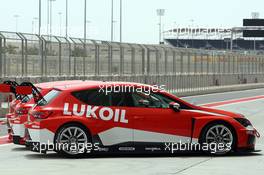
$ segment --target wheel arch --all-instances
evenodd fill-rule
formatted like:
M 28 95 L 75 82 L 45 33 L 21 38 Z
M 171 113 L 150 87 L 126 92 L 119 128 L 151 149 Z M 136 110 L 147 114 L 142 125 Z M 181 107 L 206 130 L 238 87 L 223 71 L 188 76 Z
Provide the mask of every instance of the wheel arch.
M 203 135 L 208 128 L 209 127 L 216 124 L 223 124 L 227 126 L 231 129 L 231 132 L 233 132 L 235 138 L 234 139 L 235 143 L 234 145 L 236 149 L 238 136 L 238 135 L 236 130 L 232 124 L 227 121 L 223 120 L 216 119 L 216 120 L 211 121 L 205 124 L 201 130 L 201 132 L 199 134 L 198 142 L 201 143 Z

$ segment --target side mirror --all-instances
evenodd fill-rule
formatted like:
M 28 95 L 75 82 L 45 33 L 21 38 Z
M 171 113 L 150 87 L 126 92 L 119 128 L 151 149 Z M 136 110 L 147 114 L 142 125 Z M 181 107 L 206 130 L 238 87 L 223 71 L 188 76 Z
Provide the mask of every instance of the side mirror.
M 179 112 L 180 110 L 180 104 L 179 104 L 175 102 L 171 102 L 169 105 L 171 109 L 173 109 L 175 112 Z
M 150 102 L 147 100 L 142 100 L 142 99 L 138 101 L 140 105 L 147 106 L 149 106 Z
M 17 86 L 16 89 L 16 93 L 22 95 L 28 95 L 32 94 L 32 87 L 30 86 Z
M 0 84 L 0 92 L 5 93 L 10 93 L 11 91 L 11 85 L 5 84 Z

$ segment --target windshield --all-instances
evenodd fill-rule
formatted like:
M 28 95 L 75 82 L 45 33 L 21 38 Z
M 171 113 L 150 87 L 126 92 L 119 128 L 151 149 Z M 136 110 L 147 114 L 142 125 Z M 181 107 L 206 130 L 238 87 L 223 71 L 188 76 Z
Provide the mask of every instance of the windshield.
M 40 100 L 37 105 L 40 106 L 44 106 L 51 102 L 53 99 L 59 95 L 60 91 L 56 90 L 53 90 L 51 91 L 44 96 L 43 99 Z
M 27 95 L 22 98 L 21 102 L 24 103 L 28 103 L 26 102 L 30 101 L 30 98 L 31 100 L 33 96 L 31 93 L 31 95 Z

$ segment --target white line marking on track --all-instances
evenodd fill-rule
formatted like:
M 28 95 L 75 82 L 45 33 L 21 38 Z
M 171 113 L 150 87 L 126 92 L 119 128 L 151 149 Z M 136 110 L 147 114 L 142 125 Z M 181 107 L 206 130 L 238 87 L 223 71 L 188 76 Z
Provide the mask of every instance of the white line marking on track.
M 183 99 L 186 98 L 197 97 L 208 96 L 217 95 L 215 94 L 219 95 L 223 94 L 236 93 L 247 91 L 255 91 L 263 89 L 264 88 L 258 88 L 256 89 L 251 89 L 239 91 L 234 91 L 226 92 L 214 93 L 206 94 L 198 95 L 190 96 L 182 97 Z M 247 98 L 246 96 L 245 98 Z
M 233 105 L 237 105 L 241 104 L 254 102 L 264 100 L 263 98 L 259 98 L 261 99 L 257 99 L 245 101 L 231 103 L 218 105 L 211 107 L 212 108 L 220 107 Z M 206 105 L 208 104 L 203 104 Z M 204 105 L 199 105 L 202 106 Z M 225 102 L 224 100 L 223 102 Z
M 222 106 L 232 104 L 238 103 L 249 102 L 253 101 L 262 100 L 264 99 L 264 96 L 262 95 L 258 95 L 260 96 L 256 96 L 248 97 L 240 98 L 228 100 L 219 101 L 215 102 L 200 104 L 199 105 L 199 106 L 208 105 L 220 103 L 230 102 L 230 103 L 218 105 L 216 106 Z M 241 101 L 241 102 L 238 101 L 242 100 Z

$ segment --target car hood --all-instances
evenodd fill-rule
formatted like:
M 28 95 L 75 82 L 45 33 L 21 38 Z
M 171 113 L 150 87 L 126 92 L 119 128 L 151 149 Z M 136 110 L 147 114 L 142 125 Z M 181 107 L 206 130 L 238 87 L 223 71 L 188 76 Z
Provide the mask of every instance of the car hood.
M 234 112 L 226 111 L 218 109 L 211 108 L 205 107 L 199 107 L 196 109 L 194 110 L 197 110 L 198 113 L 202 113 L 204 115 L 198 115 L 202 117 L 207 116 L 223 116 L 235 118 L 243 118 L 245 117 L 241 114 L 239 114 Z

